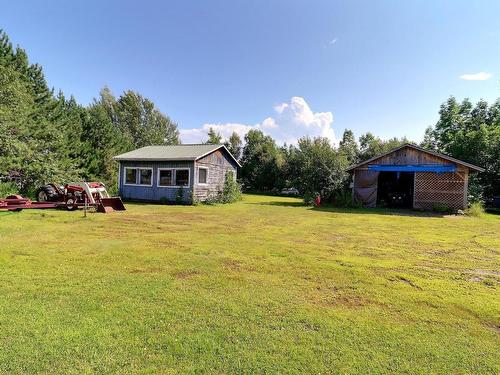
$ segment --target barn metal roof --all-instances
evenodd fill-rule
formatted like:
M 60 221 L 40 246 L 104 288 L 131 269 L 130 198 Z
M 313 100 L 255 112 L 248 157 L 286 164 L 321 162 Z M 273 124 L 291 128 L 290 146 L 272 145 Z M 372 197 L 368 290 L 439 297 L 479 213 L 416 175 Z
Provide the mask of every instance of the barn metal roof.
M 239 166 L 241 166 L 231 153 L 227 149 L 223 144 L 183 144 L 179 145 L 155 146 L 147 146 L 112 157 L 114 160 L 121 161 L 174 161 L 197 160 L 219 149 L 223 148 L 237 164 Z
M 452 162 L 458 164 L 465 166 L 475 171 L 480 172 L 484 172 L 484 169 L 480 167 L 474 165 L 460 160 L 444 154 L 439 153 L 434 151 L 428 150 L 413 144 L 406 143 L 385 153 L 376 156 L 360 163 L 349 167 L 345 171 L 350 171 L 381 158 L 405 147 L 409 147 L 428 154 L 439 157 Z

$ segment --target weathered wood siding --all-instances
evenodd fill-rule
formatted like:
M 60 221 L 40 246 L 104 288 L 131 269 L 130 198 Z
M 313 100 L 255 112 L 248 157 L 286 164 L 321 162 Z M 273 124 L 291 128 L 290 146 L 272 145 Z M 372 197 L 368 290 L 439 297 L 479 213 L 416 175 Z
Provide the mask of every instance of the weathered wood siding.
M 183 188 L 184 202 L 191 203 L 191 190 L 193 186 L 194 176 L 194 161 L 174 161 L 170 162 L 166 161 L 151 162 L 139 161 L 120 161 L 120 168 L 119 195 L 125 200 L 148 201 L 160 201 L 164 199 L 175 202 L 178 195 L 179 187 L 164 187 L 158 186 L 158 168 L 187 168 L 190 172 L 190 186 Z M 125 185 L 125 167 L 136 168 L 153 168 L 152 179 L 152 186 L 139 186 Z
M 204 201 L 211 196 L 214 196 L 218 191 L 222 189 L 227 171 L 232 171 L 235 178 L 237 173 L 237 166 L 233 159 L 229 156 L 225 150 L 219 149 L 200 159 L 195 162 L 194 194 L 195 200 Z M 198 179 L 199 167 L 204 167 L 208 168 L 208 179 L 207 184 L 200 184 Z
M 376 172 L 368 171 L 368 165 L 380 164 L 384 165 L 423 165 L 427 164 L 444 165 L 454 164 L 458 170 L 454 173 L 415 172 L 413 207 L 419 209 L 432 209 L 439 205 L 443 205 L 455 210 L 465 208 L 467 204 L 467 194 L 469 169 L 461 165 L 435 155 L 428 154 L 419 150 L 409 147 L 404 147 L 387 155 L 385 155 L 357 168 L 353 172 L 353 201 L 362 203 L 366 207 L 374 207 L 376 204 L 376 198 L 378 182 L 375 177 Z
M 467 189 L 468 171 L 461 171 L 463 172 L 449 173 L 415 172 L 415 178 L 414 201 L 414 208 L 421 209 L 432 209 L 438 206 L 445 206 L 455 210 L 466 208 L 467 200 Z
M 434 164 L 446 164 L 444 165 L 455 164 L 447 160 L 440 157 L 425 153 L 415 149 L 409 147 L 405 147 L 389 154 L 381 157 L 372 161 L 368 164 L 360 167 L 357 169 L 367 169 L 368 165 L 376 164 L 389 165 L 411 165 Z

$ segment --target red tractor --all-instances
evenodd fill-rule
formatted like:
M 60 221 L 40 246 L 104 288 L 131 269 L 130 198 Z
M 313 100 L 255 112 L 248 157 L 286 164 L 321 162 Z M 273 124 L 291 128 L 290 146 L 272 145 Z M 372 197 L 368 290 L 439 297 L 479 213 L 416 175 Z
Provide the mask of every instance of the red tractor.
M 65 207 L 69 210 L 74 210 L 80 207 L 87 206 L 96 208 L 98 212 L 105 212 L 126 210 L 120 197 L 110 197 L 105 187 L 105 185 L 99 182 L 73 182 L 63 186 L 59 186 L 55 184 L 47 184 L 38 189 L 36 196 L 39 202 L 53 202 Z

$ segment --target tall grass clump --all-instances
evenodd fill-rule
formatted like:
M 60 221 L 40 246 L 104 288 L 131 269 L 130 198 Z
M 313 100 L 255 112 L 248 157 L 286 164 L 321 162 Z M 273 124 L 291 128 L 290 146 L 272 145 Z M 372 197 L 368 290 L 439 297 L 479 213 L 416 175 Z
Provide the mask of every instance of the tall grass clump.
M 485 211 L 483 204 L 480 202 L 473 202 L 475 203 L 471 203 L 469 207 L 466 211 L 466 213 L 468 216 L 475 217 L 480 217 L 484 215 Z
M 352 193 L 350 190 L 342 190 L 333 194 L 332 201 L 334 207 L 345 208 L 350 208 L 354 207 Z
M 0 182 L 0 198 L 4 198 L 10 195 L 12 195 L 19 194 L 19 190 L 17 186 L 14 182 Z

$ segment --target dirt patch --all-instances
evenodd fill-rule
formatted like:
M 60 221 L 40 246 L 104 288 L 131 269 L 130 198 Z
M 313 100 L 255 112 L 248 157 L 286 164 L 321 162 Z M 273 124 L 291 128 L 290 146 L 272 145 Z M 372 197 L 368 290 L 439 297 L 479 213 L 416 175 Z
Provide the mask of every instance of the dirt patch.
M 500 272 L 496 271 L 488 270 L 475 269 L 477 270 L 474 270 L 469 272 L 478 275 L 487 276 L 491 276 L 495 277 L 500 278 Z
M 18 250 L 14 250 L 11 252 L 11 256 L 14 257 L 20 256 L 21 257 L 33 257 L 34 255 L 30 253 Z
M 352 309 L 360 308 L 368 304 L 368 301 L 362 297 L 355 295 L 331 294 L 333 295 L 316 295 L 309 299 L 313 304 L 318 305 L 325 307 L 344 307 Z
M 399 275 L 395 276 L 388 279 L 393 282 L 397 281 L 402 282 L 414 288 L 419 290 L 423 290 L 422 288 L 409 279 L 403 276 Z
M 494 286 L 500 282 L 500 272 L 491 270 L 475 269 L 477 270 L 470 270 L 465 272 L 466 275 L 470 275 L 467 281 L 474 282 L 482 282 L 488 286 Z
M 224 268 L 231 270 L 240 271 L 242 270 L 242 263 L 239 261 L 232 259 L 226 259 L 222 261 Z
M 500 335 L 500 325 L 492 324 L 488 324 L 487 327 L 491 329 L 496 333 Z
M 309 294 L 308 299 L 310 303 L 325 307 L 343 307 L 353 309 L 360 308 L 371 303 L 372 302 L 362 296 L 355 294 L 350 291 L 343 290 L 335 287 L 327 288 L 317 286 L 313 293 Z
M 468 280 L 471 282 L 479 282 L 483 281 L 483 279 L 479 277 L 475 276 L 473 277 L 472 277 Z
M 188 269 L 186 270 L 182 270 L 174 272 L 173 275 L 176 279 L 184 280 L 185 279 L 189 279 L 195 276 L 200 274 L 201 273 L 197 270 Z
M 162 269 L 158 268 L 136 268 L 129 271 L 130 274 L 150 274 L 161 273 L 162 271 Z

